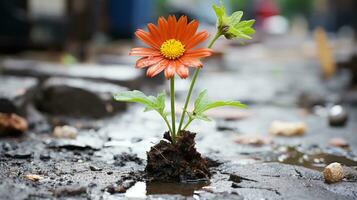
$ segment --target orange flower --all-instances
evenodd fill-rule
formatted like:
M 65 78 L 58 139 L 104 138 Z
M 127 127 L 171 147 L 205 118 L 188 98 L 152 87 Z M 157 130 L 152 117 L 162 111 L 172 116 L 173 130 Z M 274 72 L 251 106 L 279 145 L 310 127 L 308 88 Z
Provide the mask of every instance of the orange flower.
M 136 68 L 143 68 L 148 67 L 147 76 L 153 77 L 164 70 L 165 77 L 168 79 L 172 78 L 176 72 L 181 78 L 187 78 L 189 73 L 189 67 L 193 67 L 195 68 L 203 66 L 199 58 L 207 57 L 212 55 L 212 50 L 207 48 L 202 48 L 192 49 L 197 45 L 207 39 L 210 35 L 205 31 L 203 31 L 196 33 L 199 23 L 195 20 L 188 23 L 187 16 L 181 16 L 178 21 L 175 16 L 169 16 L 167 20 L 163 17 L 158 18 L 158 27 L 151 23 L 147 25 L 149 33 L 139 29 L 134 34 L 142 41 L 151 47 L 147 48 L 133 48 L 129 55 L 142 57 L 136 63 Z

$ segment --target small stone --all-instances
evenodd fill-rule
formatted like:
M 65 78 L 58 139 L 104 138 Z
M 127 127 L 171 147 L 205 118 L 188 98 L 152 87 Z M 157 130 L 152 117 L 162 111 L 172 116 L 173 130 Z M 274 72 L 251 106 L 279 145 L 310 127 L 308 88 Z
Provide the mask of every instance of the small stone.
M 62 138 L 75 139 L 77 137 L 78 131 L 75 127 L 64 125 L 66 126 L 57 126 L 55 127 L 53 132 L 53 136 L 57 138 Z
M 33 174 L 27 174 L 29 175 L 25 175 L 24 178 L 28 180 L 36 182 L 43 179 L 43 177 L 39 175 Z
M 329 110 L 328 114 L 328 118 L 330 126 L 344 126 L 346 123 L 348 119 L 348 115 L 345 109 L 340 105 L 333 105 Z
M 277 121 L 273 121 L 271 125 L 269 130 L 270 134 L 278 136 L 301 136 L 305 134 L 306 130 L 306 124 L 302 122 L 289 122 Z
M 51 159 L 51 156 L 48 154 L 40 154 L 40 157 L 38 157 L 42 160 L 47 160 Z
M 112 186 L 108 186 L 106 189 L 107 192 L 111 194 L 119 193 L 123 193 L 126 192 L 126 188 L 122 185 L 110 185 Z
M 271 144 L 272 142 L 272 138 L 270 136 L 254 135 L 246 134 L 248 135 L 243 135 L 236 137 L 235 142 L 239 144 L 250 145 L 254 145 L 258 146 Z
M 91 171 L 102 171 L 103 169 L 99 167 L 91 165 L 90 168 Z
M 345 139 L 341 138 L 333 138 L 329 140 L 329 145 L 335 147 L 345 148 L 349 147 L 349 145 Z
M 13 113 L 12 114 L 4 113 L 0 113 L 0 135 L 14 134 L 23 133 L 27 131 L 28 127 L 27 120 Z
M 342 180 L 344 177 L 344 170 L 341 164 L 336 162 L 334 162 L 325 167 L 324 172 L 323 170 L 323 175 L 326 183 L 334 183 L 342 181 Z
M 123 110 L 126 108 L 126 103 L 116 102 L 113 97 L 113 94 L 129 90 L 128 88 L 110 83 L 105 83 L 97 81 L 84 80 L 80 79 L 62 78 L 50 78 L 43 83 L 41 98 L 38 98 L 36 103 L 38 108 L 42 111 L 55 115 L 75 117 L 83 117 L 98 118 L 114 114 L 115 112 Z

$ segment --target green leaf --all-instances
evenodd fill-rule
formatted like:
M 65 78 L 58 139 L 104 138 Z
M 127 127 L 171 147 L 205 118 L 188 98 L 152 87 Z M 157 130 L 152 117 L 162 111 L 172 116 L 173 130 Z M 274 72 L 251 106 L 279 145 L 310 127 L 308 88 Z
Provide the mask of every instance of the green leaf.
M 224 23 L 223 22 L 223 18 L 227 15 L 225 13 L 225 9 L 223 5 L 221 6 L 223 7 L 216 6 L 218 5 L 213 4 L 212 6 L 214 11 L 215 11 L 217 18 L 217 25 L 220 24 Z
M 253 18 L 252 20 L 242 21 L 235 25 L 234 27 L 238 29 L 247 27 L 251 27 L 255 22 L 255 21 Z
M 230 28 L 225 36 L 228 39 L 242 39 L 240 38 L 247 39 L 253 39 L 248 35 L 246 34 L 241 31 L 234 28 Z
M 136 90 L 132 91 L 127 91 L 119 93 L 113 96 L 116 101 L 127 102 L 131 102 L 143 104 L 145 108 L 144 112 L 154 110 L 158 112 L 162 115 L 166 116 L 167 114 L 165 111 L 165 94 L 164 92 L 160 93 L 157 97 L 145 95 L 143 92 Z
M 202 90 L 204 91 L 200 92 L 197 98 L 194 103 L 194 107 L 193 111 L 189 113 L 190 118 L 195 119 L 203 120 L 206 121 L 210 121 L 210 119 L 203 113 L 211 109 L 219 107 L 228 106 L 240 108 L 246 108 L 246 105 L 245 105 L 238 101 L 212 101 L 208 100 L 207 96 L 207 92 L 206 90 Z
M 234 27 L 237 23 L 238 25 L 243 15 L 243 12 L 241 11 L 237 11 L 235 12 L 228 18 L 229 20 L 229 24 L 233 25 Z

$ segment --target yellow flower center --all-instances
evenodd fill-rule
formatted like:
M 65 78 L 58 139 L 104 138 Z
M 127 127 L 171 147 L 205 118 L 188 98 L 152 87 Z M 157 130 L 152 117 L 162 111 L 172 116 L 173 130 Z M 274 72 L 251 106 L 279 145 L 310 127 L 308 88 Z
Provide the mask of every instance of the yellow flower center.
M 161 45 L 160 50 L 161 53 L 165 58 L 173 60 L 178 58 L 182 56 L 184 54 L 185 50 L 185 46 L 179 41 L 174 39 L 171 39 L 166 41 Z

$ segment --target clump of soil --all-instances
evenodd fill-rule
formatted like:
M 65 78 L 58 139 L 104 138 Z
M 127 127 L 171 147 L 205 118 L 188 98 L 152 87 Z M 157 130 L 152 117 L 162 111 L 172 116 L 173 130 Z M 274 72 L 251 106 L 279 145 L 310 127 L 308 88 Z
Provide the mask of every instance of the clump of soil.
M 176 143 L 174 145 L 168 132 L 164 133 L 164 138 L 169 141 L 162 140 L 157 144 L 151 148 L 149 152 L 147 152 L 147 165 L 145 171 L 150 181 L 163 181 L 167 182 L 176 181 L 187 182 L 185 181 L 204 180 L 208 180 L 211 175 L 209 171 L 208 163 L 195 148 L 195 143 L 194 139 L 196 134 L 188 131 L 181 131 L 180 135 L 177 139 Z

